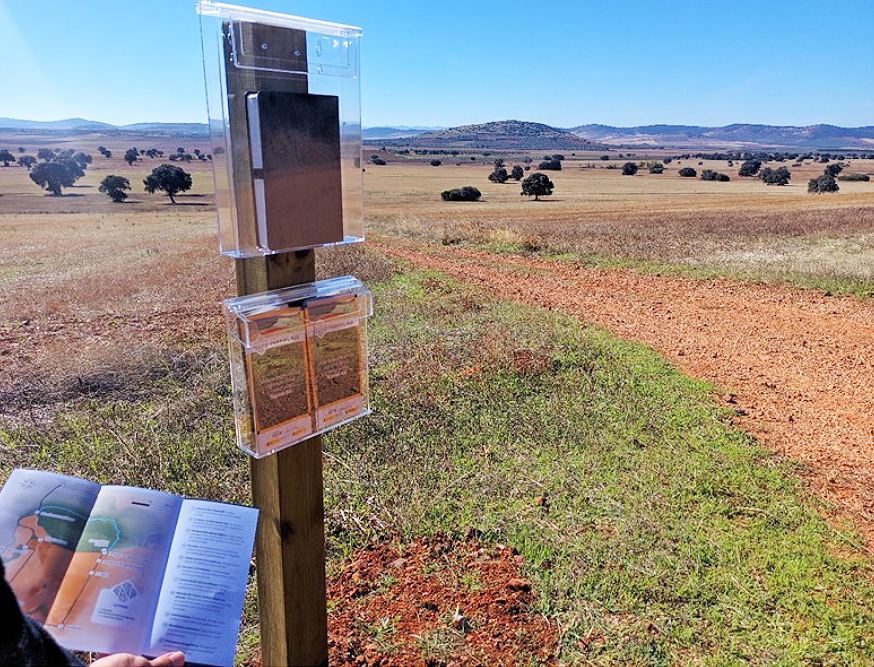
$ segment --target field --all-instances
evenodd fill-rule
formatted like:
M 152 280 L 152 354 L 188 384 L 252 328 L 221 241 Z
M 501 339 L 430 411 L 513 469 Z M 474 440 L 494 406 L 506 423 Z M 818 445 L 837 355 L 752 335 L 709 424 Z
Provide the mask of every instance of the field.
M 369 229 L 451 244 L 467 242 L 483 244 L 496 251 L 534 249 L 552 254 L 574 253 L 592 265 L 631 264 L 637 267 L 672 265 L 696 276 L 725 275 L 742 278 L 789 280 L 799 285 L 839 286 L 846 281 L 850 290 L 871 291 L 874 287 L 874 182 L 841 182 L 837 197 L 807 195 L 807 181 L 821 174 L 824 165 L 806 161 L 803 167 L 793 169 L 789 186 L 767 186 L 757 179 L 736 177 L 737 165 L 730 169 L 724 161 L 674 160 L 661 175 L 643 174 L 627 177 L 595 160 L 567 161 L 562 171 L 548 173 L 556 185 L 553 195 L 539 202 L 520 196 L 519 183 L 493 184 L 486 180 L 491 164 L 432 167 L 426 164 L 367 167 Z M 446 206 L 435 197 L 443 190 L 470 184 L 482 190 L 484 201 L 468 206 Z M 679 168 L 692 165 L 700 173 L 704 168 L 732 175 L 732 182 L 708 182 L 676 176 Z M 854 160 L 847 173 L 874 174 L 874 160 Z
M 717 163 L 692 166 L 732 174 L 729 184 L 678 178 L 676 160 L 660 175 L 625 177 L 596 160 L 568 160 L 561 172 L 550 172 L 556 192 L 539 203 L 520 196 L 518 183 L 490 184 L 490 157 L 436 167 L 418 161 L 366 167 L 367 245 L 318 253 L 321 275 L 356 274 L 375 292 L 376 310 L 369 334 L 373 414 L 325 437 L 325 479 L 332 664 L 357 664 L 852 665 L 874 662 L 874 587 L 871 583 L 871 481 L 874 431 L 870 393 L 874 278 L 874 184 L 842 181 L 837 195 L 807 195 L 806 183 L 823 165 L 793 168 L 789 187 L 770 187 Z M 141 193 L 140 180 L 162 161 L 145 159 L 131 168 L 118 158 L 130 146 L 153 147 L 148 137 L 117 139 L 68 137 L 69 145 L 96 155 L 86 177 L 61 198 L 43 194 L 19 167 L 0 168 L 0 476 L 21 465 L 243 503 L 248 498 L 247 461 L 234 447 L 220 301 L 233 292 L 233 266 L 217 252 L 209 163 L 193 163 L 194 190 L 171 205 L 166 197 Z M 135 186 L 129 203 L 112 205 L 96 186 L 109 173 L 127 176 Z M 258 663 L 255 600 L 249 600 L 239 652 L 240 662 Z M 482 203 L 443 203 L 439 191 L 467 184 L 481 188 Z M 0 137 L 4 147 L 62 146 L 58 137 Z M 874 174 L 874 162 L 853 160 L 846 172 Z M 195 148 L 191 140 L 171 138 L 157 149 Z M 110 161 L 95 154 L 101 142 L 114 152 Z

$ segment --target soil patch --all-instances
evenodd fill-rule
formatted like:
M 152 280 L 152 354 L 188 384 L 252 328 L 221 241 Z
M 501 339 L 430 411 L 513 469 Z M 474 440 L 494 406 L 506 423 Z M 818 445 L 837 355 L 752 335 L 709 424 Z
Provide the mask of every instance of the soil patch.
M 352 554 L 348 559 L 336 565 L 336 573 L 328 579 L 329 660 L 331 665 L 366 665 L 370 667 L 445 667 L 529 664 L 556 665 L 557 627 L 531 609 L 537 594 L 521 573 L 522 557 L 508 546 L 455 541 L 440 534 L 401 546 L 376 542 Z

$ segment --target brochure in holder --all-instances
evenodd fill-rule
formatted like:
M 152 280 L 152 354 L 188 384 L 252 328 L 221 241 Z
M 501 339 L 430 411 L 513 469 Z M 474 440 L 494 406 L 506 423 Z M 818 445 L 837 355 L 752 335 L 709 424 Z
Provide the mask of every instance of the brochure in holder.
M 363 181 L 361 150 L 359 40 L 362 33 L 358 28 L 202 0 L 195 5 L 200 15 L 209 124 L 211 138 L 221 253 L 235 257 L 249 257 L 363 240 Z
M 227 300 L 224 304 L 228 330 L 237 440 L 239 447 L 257 459 L 370 413 L 367 373 L 366 321 L 372 313 L 371 293 L 356 279 L 348 276 Z

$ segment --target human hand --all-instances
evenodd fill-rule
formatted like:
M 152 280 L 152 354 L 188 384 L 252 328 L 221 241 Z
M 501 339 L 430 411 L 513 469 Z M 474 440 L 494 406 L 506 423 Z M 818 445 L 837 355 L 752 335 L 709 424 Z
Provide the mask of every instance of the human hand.
M 185 657 L 183 653 L 179 651 L 174 651 L 162 655 L 150 660 L 142 656 L 126 653 L 122 653 L 112 654 L 101 658 L 91 663 L 91 667 L 182 667 L 185 662 Z

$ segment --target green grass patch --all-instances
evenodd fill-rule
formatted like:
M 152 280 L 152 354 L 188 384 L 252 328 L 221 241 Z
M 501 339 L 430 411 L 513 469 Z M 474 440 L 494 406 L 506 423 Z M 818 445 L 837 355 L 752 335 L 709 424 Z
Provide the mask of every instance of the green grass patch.
M 488 539 L 512 544 L 523 553 L 540 596 L 540 611 L 556 619 L 562 629 L 562 658 L 572 664 L 586 660 L 599 664 L 860 664 L 874 660 L 874 602 L 866 559 L 818 516 L 818 505 L 803 493 L 788 463 L 771 456 L 746 435 L 727 426 L 727 414 L 713 403 L 708 386 L 680 375 L 651 349 L 615 340 L 601 330 L 543 310 L 499 302 L 435 274 L 413 272 L 378 287 L 371 329 L 373 415 L 327 437 L 326 484 L 330 553 L 337 556 L 388 532 L 404 539 L 440 530 L 459 535 L 473 527 Z

